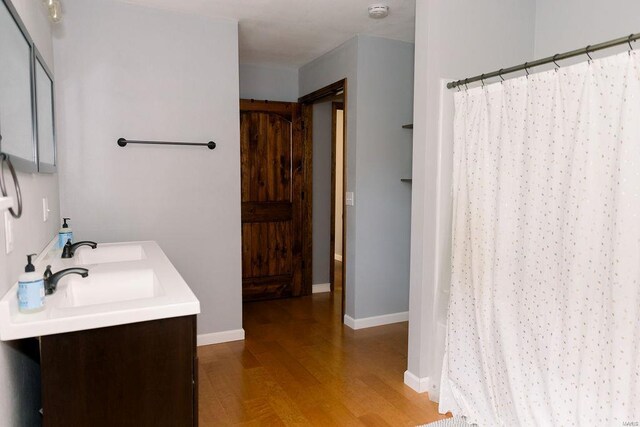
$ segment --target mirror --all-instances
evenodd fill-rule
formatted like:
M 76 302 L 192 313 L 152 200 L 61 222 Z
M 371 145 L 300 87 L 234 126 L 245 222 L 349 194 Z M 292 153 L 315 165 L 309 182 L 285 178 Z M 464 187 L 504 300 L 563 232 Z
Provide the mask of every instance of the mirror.
M 35 53 L 35 76 L 36 110 L 36 128 L 38 152 L 38 171 L 43 172 L 52 173 L 56 171 L 56 155 L 55 136 L 54 113 L 53 82 L 52 75 L 36 48 Z
M 16 169 L 26 172 L 37 172 L 34 132 L 34 117 L 32 91 L 32 43 L 21 22 L 9 2 L 3 1 L 0 5 L 0 134 L 3 138 L 0 142 L 0 151 L 10 156 Z

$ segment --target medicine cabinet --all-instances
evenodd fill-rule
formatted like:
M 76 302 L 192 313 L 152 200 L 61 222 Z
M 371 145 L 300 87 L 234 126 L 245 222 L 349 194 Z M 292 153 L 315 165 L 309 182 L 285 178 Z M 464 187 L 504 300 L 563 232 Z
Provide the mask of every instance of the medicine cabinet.
M 34 172 L 51 173 L 56 171 L 56 160 L 53 76 L 36 47 L 12 4 L 9 0 L 0 0 L 0 151 L 9 156 L 16 169 L 23 172 Z

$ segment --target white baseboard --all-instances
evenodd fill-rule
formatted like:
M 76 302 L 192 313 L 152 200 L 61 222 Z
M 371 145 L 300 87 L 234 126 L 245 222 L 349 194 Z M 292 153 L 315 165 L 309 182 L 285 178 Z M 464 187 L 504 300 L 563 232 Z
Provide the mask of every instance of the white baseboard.
M 342 259 L 342 255 L 334 254 L 334 259 L 338 261 L 342 262 L 343 258 Z
M 244 329 L 238 329 L 234 330 L 230 330 L 206 334 L 199 334 L 197 337 L 197 345 L 202 346 L 216 344 L 233 341 L 244 340 L 245 338 L 245 333 Z
M 329 292 L 331 291 L 330 287 L 330 283 L 323 283 L 321 284 L 313 284 L 312 287 L 312 293 L 320 293 Z
M 418 377 L 407 370 L 404 373 L 404 383 L 411 388 L 417 392 L 420 393 L 428 392 L 429 377 Z
M 409 317 L 409 312 L 400 312 L 398 313 L 394 313 L 383 315 L 357 319 L 355 319 L 347 315 L 344 316 L 344 324 L 354 330 L 378 326 L 408 321 Z

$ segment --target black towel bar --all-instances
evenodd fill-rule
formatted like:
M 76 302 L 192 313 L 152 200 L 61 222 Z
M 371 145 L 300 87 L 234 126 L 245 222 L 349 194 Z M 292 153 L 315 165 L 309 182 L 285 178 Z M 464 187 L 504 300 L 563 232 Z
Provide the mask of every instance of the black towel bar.
M 124 147 L 128 144 L 139 144 L 162 145 L 175 145 L 198 146 L 205 146 L 212 150 L 217 147 L 215 141 L 210 141 L 206 143 L 181 142 L 150 141 L 128 140 L 124 138 L 118 138 L 117 143 L 120 147 Z

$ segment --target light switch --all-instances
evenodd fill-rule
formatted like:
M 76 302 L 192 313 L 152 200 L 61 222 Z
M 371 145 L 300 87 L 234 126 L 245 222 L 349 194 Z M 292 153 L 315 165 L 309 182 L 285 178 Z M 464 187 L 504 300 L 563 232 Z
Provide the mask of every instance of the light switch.
M 12 218 L 9 212 L 5 210 L 4 215 L 5 241 L 6 254 L 10 254 L 13 250 L 13 244 L 14 240 L 13 235 L 13 223 Z
M 50 209 L 49 211 L 48 199 L 49 198 L 45 197 L 42 199 L 43 215 L 43 222 L 44 222 L 48 221 L 49 215 Z
M 346 192 L 345 195 L 345 204 L 348 206 L 354 206 L 354 193 L 352 192 Z

